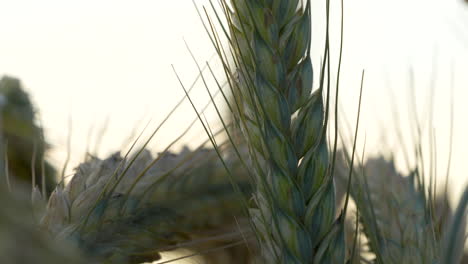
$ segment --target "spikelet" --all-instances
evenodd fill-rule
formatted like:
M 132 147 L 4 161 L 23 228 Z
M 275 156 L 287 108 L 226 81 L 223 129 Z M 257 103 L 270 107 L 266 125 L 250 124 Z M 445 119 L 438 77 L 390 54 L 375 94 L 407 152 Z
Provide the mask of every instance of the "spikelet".
M 233 90 L 234 100 L 234 118 L 240 126 L 250 151 L 250 164 L 256 187 L 254 198 L 256 205 L 250 211 L 256 234 L 260 238 L 262 254 L 266 263 L 344 263 L 344 229 L 342 223 L 336 222 L 334 179 L 329 174 L 329 155 L 324 135 L 324 104 L 321 88 L 311 94 L 313 76 L 311 59 L 309 54 L 311 32 L 310 3 L 302 5 L 302 1 L 280 0 L 267 1 L 255 0 L 231 0 L 230 5 L 222 1 L 229 26 L 229 41 L 234 65 L 226 70 Z M 222 58 L 227 66 L 229 59 Z
M 185 149 L 179 154 L 168 153 L 160 154 L 158 162 L 150 168 L 148 166 L 154 159 L 148 150 L 143 151 L 129 168 L 125 169 L 131 159 L 125 161 L 119 154 L 115 154 L 104 160 L 94 158 L 78 166 L 74 176 L 66 187 L 58 186 L 49 199 L 46 213 L 41 222 L 41 227 L 57 240 L 71 240 L 92 259 L 114 263 L 138 263 L 159 259 L 159 250 L 176 248 L 177 244 L 201 237 L 204 232 L 225 226 L 234 222 L 234 216 L 242 217 L 240 204 L 225 174 L 225 170 L 216 158 L 213 150 L 201 149 L 194 151 Z M 237 183 L 244 187 L 244 191 L 249 192 L 250 185 L 240 176 Z

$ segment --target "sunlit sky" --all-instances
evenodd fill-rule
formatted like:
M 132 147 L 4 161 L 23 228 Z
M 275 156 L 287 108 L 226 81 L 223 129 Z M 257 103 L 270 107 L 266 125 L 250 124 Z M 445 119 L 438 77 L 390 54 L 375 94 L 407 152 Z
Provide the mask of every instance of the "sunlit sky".
M 63 164 L 68 136 L 68 121 L 72 124 L 72 159 L 69 172 L 83 156 L 88 144 L 101 155 L 120 149 L 135 127 L 140 129 L 151 118 L 150 128 L 154 128 L 184 94 L 171 68 L 172 63 L 187 86 L 196 78 L 197 70 L 184 44 L 185 39 L 200 63 L 208 62 L 214 53 L 191 0 L 156 1 L 100 0 L 71 1 L 67 0 L 1 0 L 0 5 L 0 73 L 20 78 L 32 97 L 41 115 L 47 138 L 53 147 L 51 157 L 57 165 Z M 467 181 L 468 165 L 466 161 L 468 144 L 464 137 L 468 132 L 466 118 L 468 111 L 468 9 L 460 0 L 397 0 L 393 1 L 373 0 L 345 0 L 344 50 L 340 100 L 347 117 L 354 121 L 357 105 L 361 71 L 366 70 L 360 143 L 366 142 L 366 150 L 370 153 L 383 152 L 386 147 L 381 136 L 385 134 L 401 165 L 402 157 L 398 142 L 395 138 L 394 121 L 390 108 L 392 100 L 398 110 L 403 131 L 407 138 L 411 135 L 408 129 L 412 116 L 408 113 L 410 68 L 414 72 L 416 104 L 420 117 L 424 119 L 432 82 L 434 89 L 434 129 L 440 173 L 447 164 L 450 116 L 450 92 L 453 85 L 454 97 L 454 141 L 452 171 L 455 193 L 459 192 Z M 157 136 L 151 146 L 156 150 L 164 148 L 195 116 L 189 105 L 184 105 Z M 321 58 L 324 30 L 324 1 L 313 0 L 313 56 L 316 70 Z M 332 0 L 332 61 L 337 62 L 339 38 L 339 1 Z M 207 138 L 199 126 L 183 141 L 193 146 Z M 194 93 L 200 108 L 208 98 L 201 85 Z M 107 122 L 107 128 L 100 141 L 98 136 Z M 195 1 L 200 7 L 208 1 Z

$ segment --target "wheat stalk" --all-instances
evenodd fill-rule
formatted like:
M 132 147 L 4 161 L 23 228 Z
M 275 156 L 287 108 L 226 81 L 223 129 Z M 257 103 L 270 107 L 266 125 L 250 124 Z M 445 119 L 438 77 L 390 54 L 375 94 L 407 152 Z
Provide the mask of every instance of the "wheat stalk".
M 229 39 L 232 55 L 233 66 L 229 68 L 225 52 L 219 44 L 217 33 L 213 30 L 212 39 L 223 62 L 234 96 L 234 117 L 242 130 L 250 151 L 251 162 L 249 166 L 252 170 L 256 187 L 254 197 L 257 208 L 251 208 L 250 213 L 257 234 L 260 238 L 262 254 L 267 263 L 344 263 L 344 234 L 342 221 L 336 221 L 334 184 L 329 169 L 329 155 L 325 138 L 325 124 L 324 101 L 322 97 L 323 79 L 320 88 L 311 94 L 313 74 L 310 56 L 310 4 L 308 0 L 305 6 L 297 1 L 256 1 L 232 0 L 230 5 L 222 0 L 222 4 L 228 23 Z

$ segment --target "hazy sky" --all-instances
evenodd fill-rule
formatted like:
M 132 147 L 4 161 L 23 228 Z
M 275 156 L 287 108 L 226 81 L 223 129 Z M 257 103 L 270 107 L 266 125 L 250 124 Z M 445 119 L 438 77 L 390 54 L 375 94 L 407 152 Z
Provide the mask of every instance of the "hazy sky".
M 0 0 L 0 73 L 15 76 L 21 79 L 40 111 L 48 139 L 54 147 L 53 158 L 58 165 L 63 162 L 68 131 L 68 119 L 72 118 L 72 168 L 83 155 L 91 131 L 91 148 L 97 147 L 94 141 L 108 118 L 109 124 L 99 147 L 101 155 L 120 148 L 139 120 L 154 119 L 149 128 L 154 128 L 174 104 L 182 97 L 183 93 L 169 65 L 174 64 L 187 86 L 196 77 L 197 70 L 184 45 L 184 37 L 201 63 L 208 61 L 214 52 L 197 15 L 191 0 L 158 1 L 90 0 L 73 1 L 61 0 Z M 382 151 L 384 144 L 381 136 L 385 133 L 392 148 L 398 147 L 391 112 L 391 93 L 402 122 L 401 126 L 406 132 L 412 118 L 408 113 L 409 75 L 410 69 L 414 68 L 416 99 L 416 107 L 423 117 L 431 85 L 434 84 L 434 128 L 440 172 L 444 168 L 447 160 L 450 117 L 450 92 L 453 80 L 455 120 L 453 174 L 458 192 L 467 181 L 468 166 L 466 162 L 468 143 L 465 139 L 468 129 L 466 122 L 468 113 L 468 11 L 461 0 L 357 0 L 345 1 L 345 39 L 341 86 L 341 98 L 344 110 L 349 119 L 353 120 L 356 112 L 361 70 L 366 69 L 362 128 L 359 139 L 372 152 Z M 153 142 L 152 147 L 160 150 L 195 117 L 190 107 L 185 104 Z M 313 47 L 314 65 L 318 65 L 323 44 L 323 1 L 313 1 Z M 338 22 L 339 1 L 332 0 L 332 36 L 339 34 Z M 204 132 L 197 126 L 185 141 L 191 143 L 204 141 Z M 205 91 L 201 87 L 194 93 L 200 108 L 207 97 Z M 338 38 L 332 37 L 332 60 L 337 61 Z M 397 159 L 402 162 L 401 152 L 397 152 Z M 201 5 L 207 1 L 196 1 Z

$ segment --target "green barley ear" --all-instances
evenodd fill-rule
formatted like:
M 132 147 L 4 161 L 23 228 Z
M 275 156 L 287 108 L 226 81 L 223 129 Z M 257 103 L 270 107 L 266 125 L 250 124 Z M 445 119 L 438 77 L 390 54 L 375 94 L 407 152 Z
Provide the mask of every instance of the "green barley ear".
M 234 94 L 234 115 L 242 130 L 250 151 L 252 173 L 256 186 L 254 197 L 255 207 L 249 210 L 257 235 L 260 239 L 262 254 L 267 263 L 344 263 L 344 233 L 342 221 L 336 221 L 334 182 L 329 169 L 329 153 L 325 139 L 325 120 L 324 101 L 322 97 L 322 87 L 312 93 L 313 72 L 310 56 L 311 28 L 310 5 L 308 0 L 304 6 L 299 0 L 271 0 L 267 1 L 255 0 L 232 0 L 230 4 L 222 1 L 230 32 L 229 41 L 233 59 L 232 67 L 227 66 L 227 58 L 222 58 L 225 63 L 226 72 Z M 220 55 L 224 52 L 217 46 Z

